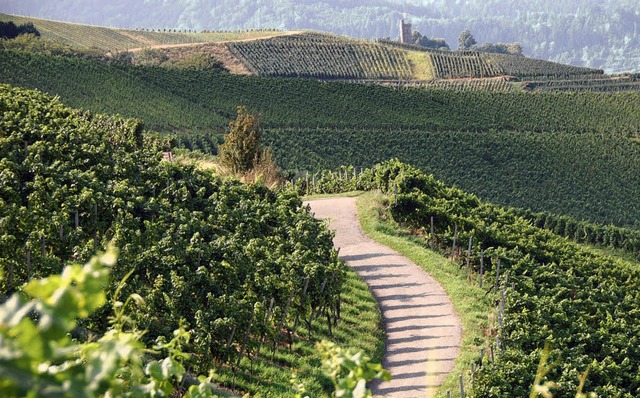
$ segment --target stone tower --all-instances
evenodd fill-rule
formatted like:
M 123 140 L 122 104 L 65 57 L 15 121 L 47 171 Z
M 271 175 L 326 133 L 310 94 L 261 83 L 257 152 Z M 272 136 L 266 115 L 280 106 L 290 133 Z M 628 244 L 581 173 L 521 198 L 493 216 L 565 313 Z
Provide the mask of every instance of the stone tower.
M 400 42 L 403 43 L 411 43 L 412 39 L 411 24 L 407 22 L 406 23 L 404 18 L 400 22 Z

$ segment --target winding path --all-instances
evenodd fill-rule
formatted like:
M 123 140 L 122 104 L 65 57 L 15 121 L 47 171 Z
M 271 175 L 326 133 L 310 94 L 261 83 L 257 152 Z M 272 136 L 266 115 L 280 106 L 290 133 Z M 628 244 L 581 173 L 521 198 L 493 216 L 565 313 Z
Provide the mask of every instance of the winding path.
M 333 198 L 308 201 L 316 217 L 330 219 L 329 228 L 335 230 L 334 244 L 340 251 L 340 257 L 350 265 L 369 286 L 377 300 L 382 313 L 386 335 L 383 365 L 392 373 L 393 380 L 381 383 L 371 386 L 374 394 L 389 397 L 432 397 L 448 373 L 452 370 L 460 349 L 462 326 L 446 293 L 436 281 L 411 261 L 385 246 L 379 244 L 366 237 L 360 228 L 356 213 L 356 198 Z

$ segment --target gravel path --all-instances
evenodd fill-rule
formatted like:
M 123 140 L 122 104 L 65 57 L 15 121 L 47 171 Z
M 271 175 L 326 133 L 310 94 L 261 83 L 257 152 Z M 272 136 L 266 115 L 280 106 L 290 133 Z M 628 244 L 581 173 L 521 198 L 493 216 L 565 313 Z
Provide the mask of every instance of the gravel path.
M 386 335 L 384 365 L 393 375 L 393 380 L 372 386 L 374 394 L 389 397 L 432 397 L 444 378 L 453 368 L 460 349 L 462 326 L 448 297 L 441 286 L 430 276 L 409 260 L 385 246 L 379 244 L 366 237 L 360 228 L 356 213 L 356 198 L 331 198 L 307 202 L 317 218 L 331 219 L 330 228 L 336 231 L 334 243 L 340 250 L 340 257 L 350 265 L 370 287 L 379 304 L 383 316 Z

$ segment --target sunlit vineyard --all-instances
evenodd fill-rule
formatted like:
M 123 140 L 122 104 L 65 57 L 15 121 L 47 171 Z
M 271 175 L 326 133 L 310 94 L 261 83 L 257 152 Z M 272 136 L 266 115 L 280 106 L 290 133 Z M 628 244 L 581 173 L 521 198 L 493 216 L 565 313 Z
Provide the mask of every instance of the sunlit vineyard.
M 228 118 L 220 116 L 201 105 L 180 97 L 156 85 L 145 84 L 138 78 L 124 71 L 94 60 L 53 57 L 43 55 L 12 51 L 0 51 L 0 62 L 4 67 L 0 69 L 0 82 L 36 89 L 59 96 L 70 105 L 98 112 L 105 112 L 143 119 L 148 127 L 160 131 L 171 131 L 175 129 L 198 130 L 206 129 L 212 125 L 223 126 Z
M 391 161 L 373 168 L 377 181 L 389 182 L 378 186 L 389 194 L 394 191 L 394 199 L 390 200 L 388 215 L 418 235 L 417 241 L 429 240 L 448 256 L 456 244 L 456 236 L 466 252 L 463 258 L 453 261 L 465 268 L 470 280 L 484 279 L 487 291 L 500 296 L 495 329 L 485 343 L 484 351 L 478 354 L 473 383 L 473 397 L 527 397 L 532 389 L 542 351 L 546 344 L 551 353 L 546 378 L 553 381 L 554 397 L 575 397 L 580 384 L 579 375 L 588 372 L 583 392 L 592 392 L 601 397 L 637 397 L 640 393 L 640 382 L 637 371 L 640 360 L 639 340 L 640 322 L 637 315 L 640 304 L 640 270 L 637 263 L 624 261 L 578 245 L 549 231 L 535 227 L 512 211 L 480 200 L 475 196 L 445 184 L 406 165 Z M 431 234 L 419 232 L 428 230 L 431 224 Z M 465 242 L 470 241 L 467 252 Z
M 223 131 L 227 120 L 233 117 L 237 104 L 246 105 L 249 110 L 261 114 L 261 121 L 265 127 L 327 128 L 468 130 L 473 131 L 503 130 L 549 132 L 574 132 L 635 133 L 640 122 L 640 110 L 636 105 L 640 98 L 640 94 L 632 92 L 616 93 L 547 93 L 429 90 L 418 88 L 396 88 L 340 82 L 324 82 L 304 79 L 264 78 L 194 70 L 172 70 L 156 67 L 135 67 L 124 65 L 110 65 L 94 60 L 61 58 L 15 51 L 0 51 L 3 64 L 12 66 L 0 69 L 0 81 L 42 90 L 60 97 L 71 105 L 101 112 L 117 113 L 130 117 L 141 117 L 149 127 L 162 132 L 204 130 Z
M 619 76 L 604 77 L 600 76 L 588 79 L 542 80 L 527 81 L 523 86 L 525 90 L 536 91 L 549 91 L 560 92 L 564 91 L 577 92 L 581 91 L 602 92 L 640 91 L 640 78 L 636 75 L 623 75 Z
M 342 302 L 343 294 L 360 294 L 358 312 L 367 312 L 371 329 L 377 329 L 374 300 L 338 259 L 329 232 L 321 221 L 315 220 L 295 194 L 219 178 L 192 165 L 162 161 L 162 151 L 169 149 L 167 139 L 147 134 L 138 121 L 72 110 L 55 99 L 36 92 L 0 85 L 0 178 L 0 273 L 0 295 L 7 297 L 29 280 L 60 273 L 66 263 L 86 261 L 92 254 L 111 245 L 119 249 L 119 261 L 110 268 L 112 279 L 106 287 L 107 295 L 124 301 L 133 293 L 137 304 L 126 306 L 127 327 L 132 320 L 145 332 L 144 343 L 153 343 L 157 337 L 169 342 L 176 328 L 188 325 L 193 337 L 184 347 L 192 355 L 187 362 L 189 372 L 206 373 L 214 365 L 220 375 L 231 375 L 223 381 L 242 390 L 272 396 L 292 396 L 291 368 L 295 368 L 317 397 L 327 390 L 309 339 L 330 336 L 346 344 L 367 345 L 370 354 L 376 354 L 378 337 L 366 331 L 362 341 L 354 341 L 355 325 L 343 330 L 340 318 L 353 320 L 355 308 Z M 113 308 L 107 304 L 81 325 L 96 336 L 108 332 Z M 274 370 L 273 358 L 287 363 Z
M 400 50 L 392 49 L 373 43 L 342 38 L 337 36 L 313 33 L 278 37 L 253 41 L 228 43 L 229 47 L 234 54 L 244 61 L 247 66 L 260 76 L 301 77 L 324 79 L 411 79 L 412 75 L 411 66 Z
M 521 89 L 521 84 L 510 82 L 506 79 L 499 77 L 498 78 L 476 79 L 453 79 L 437 80 L 422 82 L 415 84 L 415 87 L 419 87 L 427 89 L 449 90 L 456 91 L 480 91 L 503 92 L 516 91 Z
M 417 166 L 443 180 L 494 202 L 511 206 L 573 216 L 579 220 L 589 220 L 626 226 L 640 227 L 640 206 L 636 199 L 640 194 L 640 145 L 622 134 L 576 134 L 553 132 L 546 133 L 498 131 L 491 132 L 402 130 L 394 129 L 373 130 L 367 129 L 273 129 L 265 132 L 265 139 L 270 143 L 281 166 L 302 172 L 336 168 L 342 165 L 352 165 L 359 169 L 393 157 Z
M 437 78 L 482 78 L 499 76 L 504 74 L 502 68 L 485 57 L 480 53 L 472 51 L 431 51 L 430 54 Z

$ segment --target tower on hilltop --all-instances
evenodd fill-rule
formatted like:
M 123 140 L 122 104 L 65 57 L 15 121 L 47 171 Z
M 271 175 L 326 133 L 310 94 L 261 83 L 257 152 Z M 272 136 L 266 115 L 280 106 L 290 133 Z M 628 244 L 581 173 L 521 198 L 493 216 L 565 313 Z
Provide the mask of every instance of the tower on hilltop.
M 411 43 L 412 41 L 411 24 L 407 22 L 405 22 L 406 17 L 400 21 L 400 43 Z

